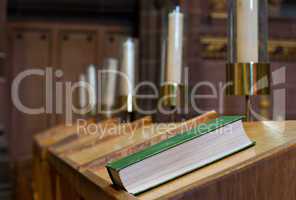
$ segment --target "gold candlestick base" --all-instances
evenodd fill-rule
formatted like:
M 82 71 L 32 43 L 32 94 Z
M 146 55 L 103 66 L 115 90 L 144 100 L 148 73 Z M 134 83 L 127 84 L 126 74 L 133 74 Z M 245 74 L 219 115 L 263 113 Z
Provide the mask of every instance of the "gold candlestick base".
M 245 96 L 246 99 L 245 106 L 246 121 L 251 121 L 251 96 L 266 95 L 270 94 L 270 64 L 266 63 L 236 63 L 234 64 L 227 64 L 226 67 L 227 71 L 226 75 L 226 79 L 227 83 L 232 83 L 226 90 L 226 94 L 230 96 L 232 95 L 239 96 Z
M 250 122 L 252 120 L 251 117 L 251 112 L 250 114 L 251 106 L 251 101 L 250 96 L 245 96 L 245 117 L 246 115 L 245 121 Z
M 136 98 L 132 95 L 123 95 L 125 96 L 120 96 L 120 110 L 124 115 L 124 117 L 127 122 L 131 122 L 135 120 L 136 109 Z
M 227 83 L 231 82 L 233 85 L 228 86 L 226 92 L 227 95 L 245 96 L 268 95 L 270 92 L 269 82 L 270 80 L 270 64 L 266 63 L 237 63 L 233 64 L 226 64 L 226 79 Z
M 162 105 L 166 107 L 171 107 L 175 108 L 176 107 L 180 108 L 184 106 L 185 100 L 184 101 L 185 93 L 185 86 L 181 84 L 166 84 L 162 86 L 161 91 L 161 96 L 162 96 L 161 100 Z
M 134 112 L 135 110 L 135 104 L 136 106 L 135 102 L 136 98 L 132 95 L 124 95 L 119 97 L 120 98 L 119 103 L 120 103 L 120 107 L 122 110 L 120 111 L 129 112 Z
M 100 114 L 101 112 L 102 117 L 105 119 L 110 119 L 115 116 L 115 115 L 117 108 L 116 106 L 110 106 L 103 104 L 102 103 Z

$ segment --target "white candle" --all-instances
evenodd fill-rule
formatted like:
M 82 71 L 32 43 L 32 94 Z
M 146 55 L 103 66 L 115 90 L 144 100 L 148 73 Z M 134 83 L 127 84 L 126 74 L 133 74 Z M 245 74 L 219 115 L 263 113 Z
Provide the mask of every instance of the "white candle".
M 237 62 L 240 63 L 259 62 L 258 56 L 259 52 L 259 36 L 258 29 L 259 31 L 258 16 L 258 0 L 237 0 Z
M 94 65 L 90 65 L 87 70 L 87 80 L 91 88 L 90 87 L 89 98 L 89 104 L 91 105 L 92 109 L 96 106 L 97 100 L 97 82 L 96 71 L 96 67 Z
M 79 78 L 79 80 L 81 83 L 81 87 L 79 89 L 79 102 L 80 108 L 85 108 L 83 107 L 87 106 L 87 91 L 85 87 L 86 81 L 86 76 L 83 74 L 81 74 Z
M 117 59 L 111 58 L 109 58 L 106 62 L 106 70 L 107 70 L 104 75 L 103 82 L 104 80 L 103 86 L 104 86 L 103 90 L 104 90 L 102 98 L 103 102 L 103 103 L 108 109 L 112 108 L 115 104 L 116 95 L 117 73 L 118 67 L 118 63 Z
M 173 12 L 169 14 L 169 18 L 168 37 L 168 43 L 167 60 L 166 81 L 166 82 L 171 83 L 175 83 L 179 84 L 181 83 L 182 75 L 182 65 L 183 43 L 183 25 L 184 15 L 180 12 L 180 8 L 178 6 Z
M 126 76 L 125 78 L 121 77 L 120 87 L 120 91 L 121 95 L 128 96 L 132 96 L 134 91 L 133 91 L 135 87 L 135 72 L 136 52 L 136 46 L 134 41 L 132 38 L 128 38 L 124 43 L 123 46 L 123 52 L 122 59 L 121 72 Z

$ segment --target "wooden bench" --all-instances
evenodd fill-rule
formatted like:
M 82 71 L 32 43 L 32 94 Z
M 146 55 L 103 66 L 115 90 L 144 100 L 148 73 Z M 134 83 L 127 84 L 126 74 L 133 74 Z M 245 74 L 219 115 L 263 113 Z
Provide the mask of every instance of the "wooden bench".
M 124 191 L 114 188 L 104 167 L 100 166 L 97 167 L 92 165 L 90 168 L 78 168 L 67 161 L 72 154 L 63 155 L 50 151 L 48 158 L 49 165 L 54 169 L 59 180 L 56 193 L 52 199 L 82 199 L 86 200 L 109 199 L 143 199 L 210 199 L 231 199 L 235 200 L 240 199 L 260 199 L 276 200 L 280 199 L 291 200 L 296 198 L 296 121 L 288 121 L 284 122 L 253 122 L 244 124 L 247 133 L 252 140 L 256 141 L 256 146 L 201 169 L 188 174 L 155 188 L 137 196 L 134 196 Z M 72 192 L 67 192 L 69 188 L 72 188 Z

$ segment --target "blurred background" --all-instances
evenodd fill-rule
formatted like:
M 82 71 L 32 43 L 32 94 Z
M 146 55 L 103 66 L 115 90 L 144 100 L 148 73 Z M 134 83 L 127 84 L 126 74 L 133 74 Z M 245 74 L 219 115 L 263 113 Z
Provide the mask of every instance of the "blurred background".
M 91 63 L 101 68 L 107 58 L 119 58 L 122 38 L 128 35 L 139 39 L 139 56 L 138 77 L 140 81 L 151 81 L 160 87 L 161 77 L 161 54 L 162 40 L 165 29 L 167 10 L 171 4 L 179 4 L 185 15 L 185 40 L 184 66 L 189 67 L 190 72 L 189 77 L 190 85 L 200 81 L 209 81 L 218 87 L 220 82 L 225 81 L 225 67 L 227 51 L 227 0 L 77 0 L 0 0 L 0 7 L 0 174 L 0 199 L 32 199 L 31 174 L 32 136 L 37 133 L 64 121 L 64 114 L 46 114 L 31 116 L 22 113 L 13 107 L 10 95 L 11 82 L 18 73 L 30 68 L 43 68 L 50 67 L 63 70 L 64 76 L 55 80 L 60 82 L 77 81 L 79 76 Z M 296 53 L 296 0 L 269 0 L 270 23 L 269 28 L 269 52 L 273 71 L 286 66 L 286 83 L 276 87 L 286 88 L 286 109 L 285 118 L 291 120 L 296 118 Z M 23 82 L 20 89 L 22 102 L 27 106 L 36 108 L 45 104 L 45 88 L 44 79 L 35 76 Z M 200 100 L 197 104 L 204 111 L 215 109 L 224 114 L 242 114 L 245 106 L 243 97 L 227 97 L 222 110 L 219 109 L 219 101 L 215 99 Z M 272 106 L 273 102 L 271 97 L 255 97 L 257 111 L 272 119 L 276 119 L 278 113 L 273 113 Z M 146 109 L 156 107 L 156 102 L 152 101 L 141 102 L 141 106 Z M 199 89 L 198 94 L 210 94 L 211 90 L 206 87 Z M 198 114 L 192 111 L 186 117 Z M 143 89 L 143 93 L 149 94 L 151 91 Z

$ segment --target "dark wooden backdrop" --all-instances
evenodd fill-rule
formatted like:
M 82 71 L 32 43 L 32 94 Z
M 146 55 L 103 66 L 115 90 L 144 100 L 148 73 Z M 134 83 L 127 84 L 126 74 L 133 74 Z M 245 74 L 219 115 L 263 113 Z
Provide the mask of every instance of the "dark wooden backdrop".
M 226 40 L 227 32 L 226 5 L 226 1 L 214 0 L 209 1 L 195 0 L 178 1 L 185 13 L 185 53 L 184 58 L 185 66 L 189 67 L 190 72 L 189 77 L 191 87 L 197 83 L 203 81 L 208 81 L 214 84 L 218 88 L 220 82 L 225 83 L 225 68 L 227 48 Z M 284 66 L 286 67 L 286 82 L 272 88 L 282 89 L 286 89 L 286 119 L 296 119 L 296 108 L 294 104 L 296 98 L 295 93 L 296 86 L 295 81 L 296 70 L 294 66 L 296 61 L 295 57 L 296 53 L 296 16 L 287 16 L 281 7 L 281 1 L 271 1 L 270 6 L 271 13 L 269 21 L 270 31 L 269 35 L 270 39 L 269 46 L 269 51 L 271 59 L 272 72 Z M 160 75 L 160 64 L 161 36 L 163 29 L 162 22 L 163 13 L 154 1 L 149 1 L 141 0 L 141 20 L 140 27 L 141 53 L 141 79 L 159 83 Z M 218 99 L 209 99 L 199 100 L 196 104 L 205 111 L 214 109 L 225 114 L 244 114 L 244 98 L 240 97 L 226 97 L 224 105 L 220 106 Z M 253 97 L 254 109 L 259 112 L 263 112 L 264 108 L 268 111 L 266 115 L 271 119 L 273 114 L 272 94 L 268 97 Z M 198 89 L 198 94 L 211 94 L 211 89 L 205 87 Z M 144 106 L 152 107 L 156 107 L 156 102 L 151 101 Z M 191 109 L 189 116 L 199 114 L 195 110 Z
M 11 65 L 12 69 L 12 79 L 16 77 L 19 73 L 29 69 L 41 69 L 45 70 L 48 66 L 53 68 L 53 76 L 56 70 L 62 70 L 64 75 L 60 78 L 54 77 L 52 85 L 54 93 L 51 100 L 55 103 L 55 98 L 61 98 L 65 103 L 65 84 L 62 94 L 55 94 L 55 87 L 57 82 L 65 83 L 67 81 L 74 83 L 78 81 L 79 74 L 86 72 L 86 68 L 92 63 L 101 68 L 106 57 L 118 57 L 119 53 L 119 38 L 128 35 L 129 28 L 124 26 L 114 25 L 90 24 L 72 23 L 40 22 L 29 21 L 21 22 L 16 22 L 10 21 L 9 26 L 10 53 L 13 59 Z M 31 115 L 22 113 L 13 106 L 12 111 L 10 138 L 12 159 L 17 160 L 30 156 L 32 149 L 32 135 L 33 135 L 55 124 L 64 122 L 65 118 L 65 114 L 59 114 L 56 110 L 57 105 L 53 104 L 53 110 L 54 114 L 51 113 L 38 115 Z M 21 83 L 20 93 L 20 98 L 23 104 L 30 108 L 39 108 L 46 105 L 45 82 L 44 77 L 38 76 L 32 76 Z M 78 96 L 75 96 L 74 102 L 76 106 L 78 101 Z M 65 112 L 65 106 L 61 112 Z
M 6 77 L 7 73 L 5 65 L 6 63 L 7 58 L 6 45 L 6 28 L 5 30 L 6 24 L 6 1 L 4 0 L 0 2 L 0 88 L 1 102 L 0 119 L 0 123 L 2 127 L 5 127 L 5 122 L 7 111 L 7 106 L 8 101 L 7 94 L 7 82 Z

